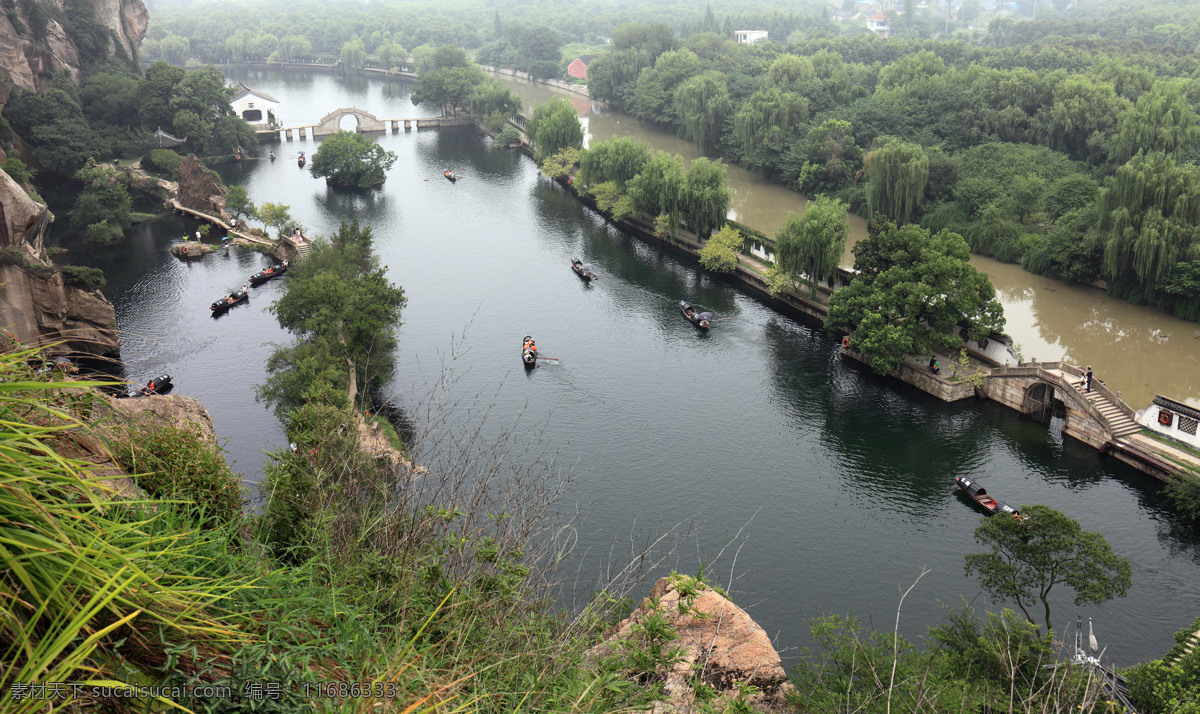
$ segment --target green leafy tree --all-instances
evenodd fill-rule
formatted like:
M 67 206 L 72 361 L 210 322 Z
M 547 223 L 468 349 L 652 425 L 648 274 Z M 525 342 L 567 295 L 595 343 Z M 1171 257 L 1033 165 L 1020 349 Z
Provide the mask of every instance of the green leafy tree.
M 41 94 L 29 91 L 15 91 L 3 109 L 3 115 L 15 132 L 31 145 L 34 158 L 42 169 L 63 176 L 71 176 L 84 167 L 90 157 L 103 157 L 108 151 L 106 143 L 88 124 L 76 102 L 65 91 L 55 88 Z
M 805 277 L 810 287 L 810 295 L 815 296 L 817 283 L 836 277 L 841 258 L 849 232 L 846 205 L 839 200 L 824 196 L 820 196 L 809 201 L 802 216 L 790 211 L 784 226 L 777 232 L 775 253 L 777 266 L 788 274 L 794 282 Z
M 30 183 L 35 175 L 35 172 L 27 167 L 25 163 L 19 158 L 15 156 L 10 156 L 4 162 L 1 168 L 15 181 L 19 184 L 25 184 Z
M 155 128 L 171 128 L 176 110 L 171 108 L 171 100 L 176 87 L 183 79 L 186 73 L 182 68 L 172 66 L 160 60 L 147 67 L 138 88 L 138 106 L 143 125 Z
M 580 161 L 579 181 L 585 186 L 609 182 L 613 182 L 619 191 L 624 191 L 627 185 L 643 168 L 652 156 L 652 150 L 644 143 L 631 137 L 619 137 L 603 142 L 595 143 L 590 147 L 580 152 Z
M 268 202 L 258 207 L 256 215 L 265 225 L 276 230 L 277 237 L 282 237 L 286 234 L 290 234 L 290 230 L 296 221 L 290 214 L 290 206 Z
M 525 28 L 518 33 L 515 42 L 519 69 L 539 78 L 552 78 L 559 74 L 560 48 L 563 44 L 563 37 L 558 31 L 544 25 Z
M 665 53 L 658 57 L 653 67 L 642 71 L 638 77 L 635 90 L 633 112 L 638 118 L 661 124 L 675 124 L 679 118 L 674 109 L 674 93 L 677 87 L 685 81 L 701 72 L 701 64 L 699 58 L 690 50 L 678 50 Z
M 744 241 L 740 231 L 727 224 L 705 242 L 700 251 L 699 256 L 702 267 L 715 272 L 733 272 L 739 262 L 739 257 L 744 245 Z
M 1001 330 L 1004 324 L 1003 309 L 988 278 L 971 265 L 969 247 L 960 235 L 943 230 L 931 236 L 929 231 L 913 225 L 901 227 L 888 223 L 874 226 L 871 236 L 854 247 L 856 276 L 849 285 L 833 293 L 824 327 L 833 334 L 847 330 L 853 349 L 870 357 L 873 369 L 880 374 L 890 373 L 908 356 L 928 353 L 939 348 L 955 350 L 964 344 L 959 331 L 965 327 L 969 338 L 975 340 Z
M 279 40 L 277 52 L 283 60 L 294 62 L 307 56 L 312 50 L 312 44 L 308 37 L 301 35 L 286 35 Z
M 247 28 L 241 28 L 232 35 L 225 39 L 225 48 L 230 58 L 234 62 L 241 62 L 245 60 L 248 47 L 253 35 Z
M 797 93 L 785 92 L 773 85 L 755 92 L 735 111 L 732 121 L 732 138 L 741 154 L 741 161 L 750 167 L 770 172 L 795 137 L 796 127 L 809 119 L 808 100 Z
M 680 204 L 682 189 L 686 174 L 681 157 L 663 152 L 656 152 L 637 175 L 628 184 L 629 194 L 637 211 L 661 218 L 665 221 L 666 232 L 672 236 L 676 235 L 680 218 Z M 658 219 L 656 219 L 656 234 L 658 231 Z
M 549 156 L 569 148 L 578 149 L 582 148 L 583 133 L 578 114 L 572 105 L 565 99 L 560 98 L 544 105 L 534 107 L 533 116 L 526 126 L 527 135 L 533 137 L 536 151 L 535 159 L 540 161 Z
M 1154 84 L 1150 91 L 1138 98 L 1136 105 L 1125 112 L 1120 119 L 1118 130 L 1113 142 L 1111 159 L 1123 163 L 1140 151 L 1148 153 L 1160 152 L 1171 155 L 1194 147 L 1200 135 L 1196 114 L 1187 98 L 1187 88 L 1184 82 L 1163 80 Z
M 1167 278 L 1179 262 L 1194 257 L 1200 249 L 1200 235 L 1196 227 L 1200 222 L 1200 168 L 1190 164 L 1178 164 L 1170 157 L 1160 153 L 1146 155 L 1139 153 L 1119 169 L 1099 198 L 1100 230 L 1104 244 L 1103 266 L 1106 277 L 1118 279 L 1131 274 L 1147 293 L 1153 293 L 1159 281 Z
M 1035 131 L 1041 142 L 1076 159 L 1100 162 L 1106 158 L 1120 117 L 1130 108 L 1130 102 L 1116 93 L 1113 85 L 1084 76 L 1065 78 L 1053 88 L 1051 100 L 1035 116 Z
M 865 162 L 868 181 L 867 205 L 869 216 L 879 215 L 902 224 L 911 222 L 917 213 L 929 177 L 929 159 L 925 151 L 918 145 L 890 138 L 885 138 L 877 141 L 872 151 L 866 155 Z
M 353 70 L 361 68 L 367 56 L 366 48 L 363 42 L 360 38 L 356 37 L 342 44 L 340 55 L 343 70 Z
M 809 130 L 803 146 L 803 154 L 806 165 L 813 166 L 800 190 L 834 191 L 853 178 L 862 168 L 863 152 L 855 142 L 852 126 L 847 120 L 828 119 Z
M 87 78 L 80 89 L 81 106 L 85 115 L 92 120 L 115 126 L 133 126 L 141 123 L 140 110 L 138 103 L 139 84 L 137 79 L 127 74 L 105 73 L 97 73 Z
M 523 103 L 519 96 L 508 88 L 493 80 L 488 80 L 475 87 L 468 101 L 469 112 L 478 117 L 487 117 L 494 114 L 499 114 L 506 117 L 516 114 L 522 109 Z
M 328 184 L 365 189 L 381 185 L 385 180 L 387 171 L 397 159 L 396 153 L 386 150 L 364 135 L 347 131 L 339 131 L 324 140 L 313 157 L 310 170 L 315 177 L 325 177 Z
M 1083 531 L 1078 522 L 1058 511 L 1043 505 L 1022 506 L 1024 521 L 1005 514 L 985 519 L 975 531 L 975 541 L 990 548 L 991 552 L 966 555 L 966 573 L 979 573 L 982 587 L 996 598 L 1014 601 L 1030 622 L 1035 622 L 1028 609 L 1036 598 L 1043 604 L 1045 629 L 1051 631 L 1049 594 L 1055 585 L 1062 584 L 1074 590 L 1076 605 L 1099 604 L 1115 597 L 1124 597 L 1132 583 L 1130 563 L 1116 555 L 1101 533 Z
M 370 228 L 361 228 L 355 220 L 341 225 L 333 240 L 334 245 L 322 240 L 317 242 L 309 256 L 291 268 L 282 295 L 271 307 L 281 326 L 293 333 L 302 345 L 308 345 L 308 355 L 323 353 L 322 364 L 342 375 L 341 386 L 345 390 L 353 367 L 357 400 L 369 400 L 373 389 L 388 382 L 392 377 L 399 316 L 406 301 L 403 290 L 388 281 L 385 266 L 380 266 L 373 250 L 373 237 Z M 269 369 L 272 373 L 262 395 L 284 414 L 305 401 L 304 394 L 287 389 L 289 369 L 285 361 L 273 359 Z
M 733 111 L 725 76 L 719 72 L 706 72 L 681 82 L 674 92 L 674 110 L 680 121 L 684 137 L 694 142 L 704 151 L 713 150 L 722 132 L 726 117 Z
M 474 66 L 436 67 L 420 74 L 420 84 L 412 90 L 411 101 L 415 105 L 427 102 L 439 105 L 444 116 L 454 116 L 459 109 L 466 107 L 476 88 L 484 83 L 487 78 L 483 71 Z
M 775 88 L 785 92 L 795 92 L 802 91 L 805 86 L 816 78 L 815 70 L 812 62 L 809 58 L 792 54 L 785 54 L 780 56 L 771 63 L 766 76 L 766 87 Z
M 178 36 L 170 34 L 160 40 L 160 51 L 167 62 L 178 65 L 183 63 L 188 59 L 190 52 L 190 42 L 187 38 Z
M 85 184 L 70 214 L 72 226 L 77 230 L 84 231 L 91 242 L 108 243 L 119 241 L 130 226 L 131 199 L 126 184 L 126 175 L 110 165 L 91 162 L 76 173 L 76 178 Z
M 235 220 L 242 218 L 243 216 L 252 217 L 256 215 L 257 209 L 251 200 L 245 187 L 239 184 L 229 185 L 225 200 L 225 207 L 231 213 Z
M 706 237 L 726 223 L 730 196 L 727 184 L 725 165 L 718 161 L 711 161 L 703 156 L 693 161 L 685 176 L 679 195 L 679 208 L 680 216 L 691 231 L 702 237 Z
M 404 66 L 407 62 L 409 56 L 407 50 L 397 42 L 389 40 L 380 45 L 376 50 L 377 55 L 384 68 L 390 70 Z

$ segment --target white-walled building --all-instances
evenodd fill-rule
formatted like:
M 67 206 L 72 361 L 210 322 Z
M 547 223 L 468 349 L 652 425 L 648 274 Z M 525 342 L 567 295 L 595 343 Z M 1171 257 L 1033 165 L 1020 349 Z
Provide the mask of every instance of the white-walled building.
M 760 40 L 768 39 L 768 31 L 750 30 L 745 30 L 737 31 L 735 30 L 733 34 L 736 42 L 742 44 L 752 44 Z
M 880 12 L 867 18 L 866 22 L 868 31 L 873 33 L 882 38 L 887 38 L 889 35 L 889 27 L 887 19 L 884 13 Z
M 253 126 L 258 127 L 267 127 L 276 121 L 279 102 L 265 93 L 252 90 L 239 82 L 231 104 L 234 113 Z

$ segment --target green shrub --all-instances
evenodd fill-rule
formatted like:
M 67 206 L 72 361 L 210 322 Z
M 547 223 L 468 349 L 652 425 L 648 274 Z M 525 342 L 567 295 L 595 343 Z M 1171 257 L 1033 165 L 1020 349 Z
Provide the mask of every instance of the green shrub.
M 173 176 L 179 164 L 183 161 L 183 157 L 176 152 L 168 149 L 157 149 L 151 151 L 142 158 L 142 167 L 147 170 Z
M 12 156 L 7 159 L 2 166 L 3 170 L 7 173 L 19 184 L 26 184 L 32 181 L 35 174 L 33 170 L 28 168 L 18 157 Z
M 489 115 L 482 120 L 482 123 L 485 128 L 494 133 L 499 132 L 506 126 L 507 118 L 503 113 L 496 112 Z
M 64 284 L 87 289 L 99 289 L 105 287 L 106 281 L 103 271 L 97 268 L 73 265 L 65 265 L 61 267 Z
M 500 146 L 507 146 L 521 142 L 520 132 L 514 127 L 510 125 L 506 125 L 499 133 L 494 140 L 494 144 Z
M 133 421 L 126 432 L 113 440 L 112 453 L 117 463 L 133 474 L 137 483 L 155 498 L 180 501 L 169 505 L 175 510 L 192 513 L 202 509 L 209 522 L 228 523 L 239 517 L 244 499 L 240 481 L 226 463 L 218 446 L 204 439 L 196 430 L 147 420 Z

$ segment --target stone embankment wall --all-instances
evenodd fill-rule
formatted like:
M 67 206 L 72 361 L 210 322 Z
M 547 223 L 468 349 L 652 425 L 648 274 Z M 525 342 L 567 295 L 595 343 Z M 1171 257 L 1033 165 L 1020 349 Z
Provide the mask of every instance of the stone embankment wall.
M 480 65 L 483 70 L 503 76 L 526 81 L 536 84 L 542 84 L 587 98 L 591 98 L 587 85 L 576 84 L 556 79 L 548 79 L 536 78 L 528 73 L 512 69 Z

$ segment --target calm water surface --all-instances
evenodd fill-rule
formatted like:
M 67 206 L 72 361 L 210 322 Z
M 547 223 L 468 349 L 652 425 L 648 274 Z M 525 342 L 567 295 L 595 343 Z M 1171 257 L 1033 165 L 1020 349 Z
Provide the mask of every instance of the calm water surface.
M 1173 517 L 1146 478 L 1001 407 L 986 402 L 949 405 L 843 362 L 831 341 L 813 327 L 779 316 L 683 260 L 614 230 L 538 174 L 530 161 L 466 130 L 380 135 L 380 143 L 400 156 L 381 191 L 365 194 L 335 191 L 296 167 L 295 152 L 316 150 L 313 140 L 275 145 L 279 161 L 267 161 L 268 147 L 223 174 L 247 187 L 254 202 L 284 202 L 311 233 L 326 234 L 351 215 L 373 228 L 381 258 L 408 296 L 391 398 L 412 406 L 439 377 L 455 336 L 465 334 L 450 393 L 454 416 L 492 404 L 491 434 L 522 416 L 517 430 L 533 432 L 578 474 L 563 506 L 586 505 L 591 512 L 579 535 L 578 567 L 589 574 L 610 557 L 610 546 L 680 522 L 696 524 L 699 533 L 672 565 L 693 572 L 744 526 L 745 545 L 734 563 L 732 549 L 708 569 L 724 582 L 733 573 L 732 593 L 793 658 L 808 641 L 805 619 L 832 612 L 851 614 L 890 628 L 899 594 L 925 566 L 933 569 L 905 603 L 902 628 L 914 636 L 942 618 L 941 605 L 975 597 L 979 587 L 962 570 L 980 515 L 955 494 L 953 476 L 970 475 L 1009 502 L 1050 504 L 1098 531 L 1135 566 L 1130 596 L 1099 607 L 1074 608 L 1066 591 L 1054 593 L 1054 617 L 1063 626 L 1077 614 L 1096 619 L 1097 634 L 1119 664 L 1159 657 L 1197 613 L 1200 539 Z M 132 376 L 140 379 L 165 369 L 175 375 L 178 391 L 202 398 L 248 483 L 261 477 L 261 451 L 285 445 L 274 416 L 252 399 L 272 343 L 288 341 L 266 309 L 279 285 L 256 288 L 251 302 L 214 321 L 206 305 L 267 262 L 263 256 L 238 249 L 185 265 L 165 251 L 189 225 L 166 221 L 143 226 L 129 244 L 90 257 L 107 270 Z M 433 109 L 411 106 L 404 84 L 348 83 L 332 76 L 238 71 L 232 76 L 279 99 L 287 123 L 310 123 L 333 108 L 355 105 L 387 118 L 430 115 Z M 526 332 L 563 364 L 526 373 L 519 366 L 517 342 Z M 704 336 L 682 319 L 675 305 L 686 298 L 726 319 Z M 600 279 L 586 286 L 567 268 L 573 256 L 595 263 Z M 455 185 L 441 178 L 446 167 L 464 177 Z
M 1118 390 L 1135 409 L 1148 405 L 1157 393 L 1200 406 L 1200 324 L 1184 321 L 1161 312 L 1114 299 L 1093 288 L 1067 285 L 1023 271 L 1020 267 L 977 256 L 971 262 L 988 274 L 997 290 L 1008 321 L 1005 330 L 1023 350 L 1024 359 L 1055 360 L 1066 358 L 1082 365 L 1092 365 L 1099 377 Z M 805 197 L 731 164 L 727 172 L 732 195 L 730 216 L 773 236 L 791 211 L 803 211 Z M 603 141 L 619 136 L 633 136 L 657 149 L 681 155 L 689 161 L 701 155 L 695 145 L 624 114 L 592 104 L 577 95 L 566 95 L 581 116 L 587 141 Z M 500 77 L 530 105 L 562 96 L 545 86 Z M 851 235 L 842 264 L 853 265 L 852 245 L 866 236 L 866 222 L 858 216 L 850 216 Z

